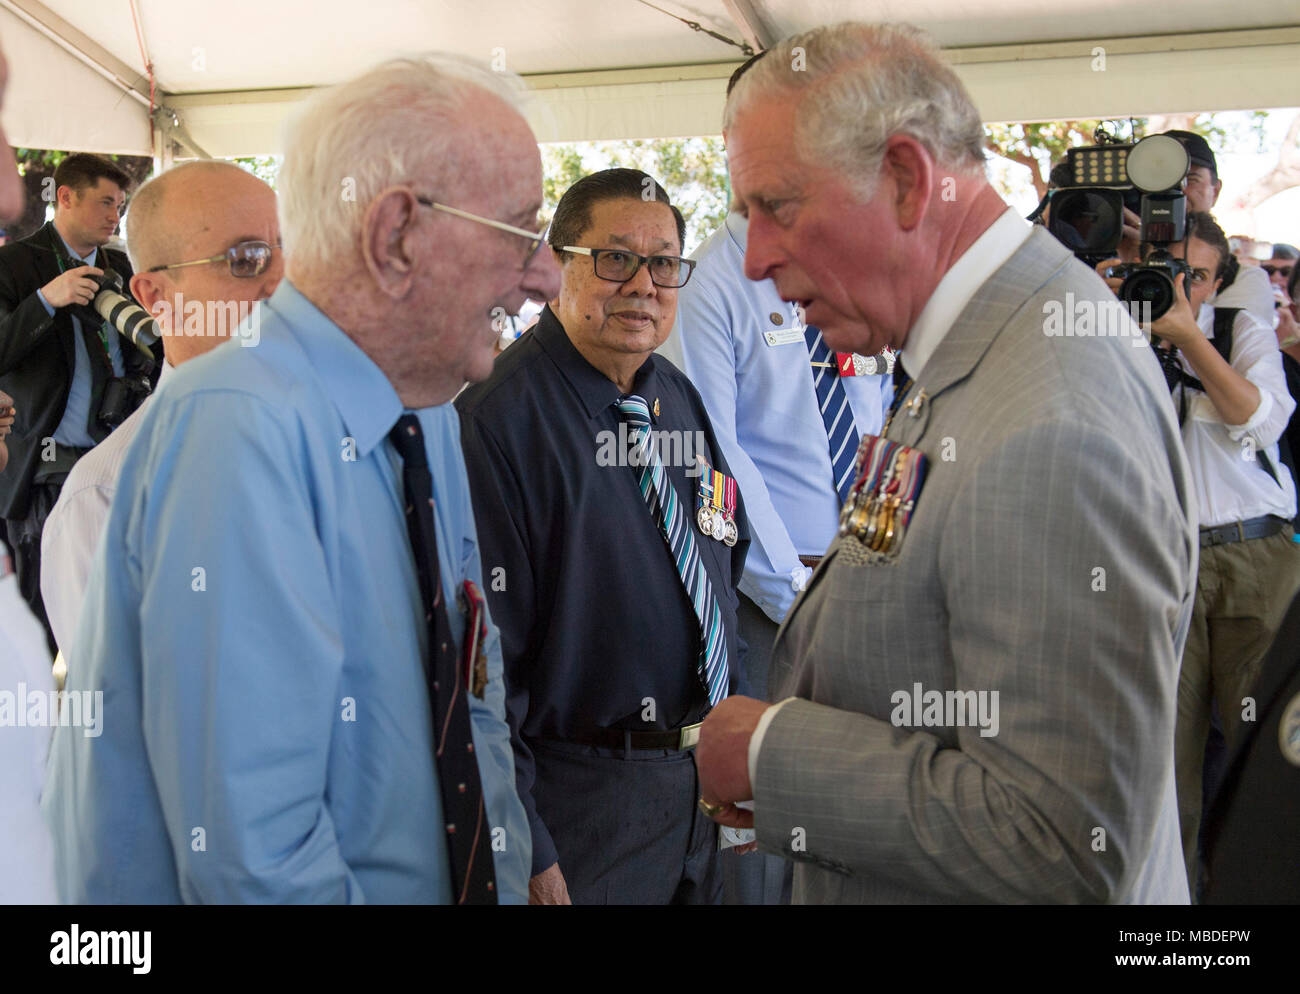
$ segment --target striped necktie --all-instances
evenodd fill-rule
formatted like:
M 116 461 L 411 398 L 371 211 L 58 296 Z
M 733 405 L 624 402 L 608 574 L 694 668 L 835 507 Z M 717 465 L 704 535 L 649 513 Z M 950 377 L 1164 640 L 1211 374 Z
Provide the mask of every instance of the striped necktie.
M 615 403 L 620 415 L 629 426 L 638 468 L 640 492 L 666 541 L 686 591 L 701 625 L 702 639 L 697 672 L 708 693 L 710 705 L 714 706 L 727 695 L 728 675 L 727 651 L 721 613 L 696 544 L 688 518 L 660 460 L 651 439 L 649 409 L 644 399 L 636 395 L 627 395 Z
M 841 502 L 847 500 L 853 481 L 853 467 L 860 436 L 844 388 L 840 381 L 835 356 L 823 341 L 822 334 L 816 326 L 805 326 L 804 332 L 811 359 L 816 395 L 827 436 L 835 488 Z

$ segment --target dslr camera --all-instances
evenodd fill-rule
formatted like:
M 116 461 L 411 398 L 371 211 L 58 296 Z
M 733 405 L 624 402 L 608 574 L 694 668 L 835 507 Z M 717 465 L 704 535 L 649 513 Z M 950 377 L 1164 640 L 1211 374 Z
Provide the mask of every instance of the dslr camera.
M 1123 237 L 1123 212 L 1126 207 L 1140 217 L 1140 240 L 1146 250 L 1141 262 L 1111 266 L 1106 275 L 1124 280 L 1117 295 L 1143 324 L 1159 319 L 1175 304 L 1175 276 L 1183 272 L 1186 290 L 1190 289 L 1191 266 L 1169 254 L 1168 246 L 1186 237 L 1186 199 L 1181 187 L 1191 162 L 1181 142 L 1167 135 L 1152 135 L 1131 144 L 1119 143 L 1100 128 L 1094 135 L 1099 144 L 1071 149 L 1067 152 L 1068 181 L 1050 194 L 1049 232 L 1091 267 L 1116 255 Z
M 151 355 L 150 349 L 160 338 L 160 330 L 151 315 L 132 300 L 123 295 L 123 281 L 121 275 L 111 268 L 105 268 L 102 275 L 87 274 L 86 278 L 95 282 L 98 287 L 90 305 L 82 308 L 81 319 L 97 326 L 102 320 L 106 322 L 145 353 Z
M 152 345 L 159 340 L 160 330 L 151 315 L 123 293 L 123 280 L 119 273 L 110 268 L 105 268 L 102 275 L 87 275 L 98 287 L 90 304 L 77 306 L 78 316 L 83 323 L 96 327 L 105 322 L 137 347 L 151 362 L 145 369 L 152 369 Z M 151 392 L 151 384 L 147 373 L 109 378 L 106 383 L 97 417 L 100 424 L 111 431 L 120 426 Z

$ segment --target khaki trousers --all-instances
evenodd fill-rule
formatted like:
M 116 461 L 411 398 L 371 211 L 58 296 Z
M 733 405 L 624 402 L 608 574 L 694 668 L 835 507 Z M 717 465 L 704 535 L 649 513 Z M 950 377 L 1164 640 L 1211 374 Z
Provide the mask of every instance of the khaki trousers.
M 1198 837 L 1202 813 L 1202 778 L 1212 699 L 1218 702 L 1229 755 L 1239 741 L 1246 721 L 1255 720 L 1253 701 L 1249 700 L 1263 660 L 1286 612 L 1300 587 L 1300 548 L 1289 525 L 1276 535 L 1201 549 L 1194 611 L 1181 665 L 1175 740 L 1175 771 L 1183 846 L 1192 897 L 1196 899 L 1200 875 Z

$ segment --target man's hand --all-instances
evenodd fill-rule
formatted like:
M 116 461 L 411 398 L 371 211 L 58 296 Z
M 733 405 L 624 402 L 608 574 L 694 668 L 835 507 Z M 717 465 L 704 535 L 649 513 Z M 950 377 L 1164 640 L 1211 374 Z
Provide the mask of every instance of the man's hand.
M 1197 323 L 1187 296 L 1184 290 L 1186 275 L 1180 272 L 1175 278 L 1174 302 L 1168 311 L 1157 320 L 1152 322 L 1150 328 L 1152 334 L 1178 348 L 1184 348 L 1196 339 L 1204 337 Z
M 64 272 L 41 288 L 41 292 L 50 305 L 57 309 L 74 303 L 86 305 L 90 303 L 98 289 L 98 284 L 88 277 L 92 275 L 103 275 L 103 270 L 92 266 L 80 266 Z
M 1123 283 L 1121 278 L 1108 276 L 1107 273 L 1110 267 L 1121 264 L 1123 260 L 1117 257 L 1104 260 L 1096 265 L 1095 270 L 1100 277 L 1105 281 L 1110 290 L 1118 296 L 1119 290 Z
M 16 414 L 16 409 L 13 405 L 13 398 L 0 389 L 0 439 L 4 438 L 11 433 Z
M 723 809 L 710 817 L 719 824 L 739 828 L 753 828 L 753 812 L 736 808 L 734 802 L 753 800 L 753 791 L 748 772 L 748 752 L 751 738 L 760 719 L 769 706 L 766 702 L 743 696 L 732 696 L 721 701 L 706 718 L 700 730 L 700 738 L 696 748 L 696 761 L 700 779 L 702 799 L 708 804 L 724 804 Z
M 13 406 L 13 398 L 0 390 L 0 471 L 4 470 L 7 465 L 9 456 L 7 447 L 4 441 L 5 437 L 10 433 L 14 419 L 15 410 Z
M 557 862 L 545 870 L 531 878 L 529 884 L 529 905 L 572 905 L 565 880 Z
M 1294 312 L 1294 308 L 1290 306 L 1284 306 L 1278 309 L 1278 322 L 1275 332 L 1281 350 L 1300 361 L 1300 325 L 1297 321 Z
M 1132 263 L 1141 261 L 1140 248 L 1140 230 L 1141 220 L 1139 216 L 1126 206 L 1123 210 L 1122 239 L 1117 250 L 1122 261 L 1128 263 Z

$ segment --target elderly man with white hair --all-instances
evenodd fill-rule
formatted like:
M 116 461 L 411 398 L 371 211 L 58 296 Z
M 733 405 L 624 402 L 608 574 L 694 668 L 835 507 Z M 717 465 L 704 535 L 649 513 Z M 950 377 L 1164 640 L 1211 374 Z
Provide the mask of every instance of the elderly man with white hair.
M 900 351 L 894 407 L 880 435 L 864 435 L 839 531 L 776 638 L 773 666 L 791 673 L 779 704 L 728 697 L 705 719 L 698 748 L 703 806 L 725 824 L 756 826 L 759 846 L 795 859 L 794 900 L 801 903 L 1187 902 L 1173 775 L 1174 694 L 1195 591 L 1196 533 L 1188 469 L 1163 376 L 1134 324 L 1128 337 L 1063 337 L 1049 319 L 1068 300 L 1097 320 L 1127 319 L 1100 279 L 1043 230 L 1032 230 L 997 196 L 984 175 L 981 118 L 955 75 L 920 31 L 905 26 L 844 24 L 783 41 L 744 76 L 728 101 L 725 126 L 734 194 L 749 222 L 744 272 L 752 280 L 772 278 L 783 299 L 798 303 L 832 349 L 872 355 L 887 345 Z M 734 804 L 752 798 L 753 815 Z
M 69 689 L 103 692 L 103 735 L 58 729 L 45 804 L 55 837 L 60 898 L 74 902 L 525 903 L 531 857 L 529 830 L 515 788 L 497 634 L 479 593 L 482 571 L 452 398 L 466 382 L 484 379 L 492 369 L 495 318 L 558 289 L 558 270 L 550 253 L 537 253 L 542 170 L 535 140 L 519 111 L 518 81 L 450 56 L 392 62 L 311 99 L 291 132 L 279 183 L 287 276 L 263 307 L 258 346 L 219 348 L 175 371 L 143 420 L 127 457 L 69 658 Z

